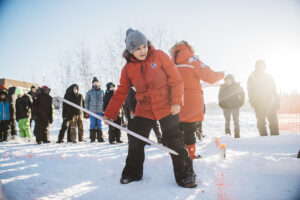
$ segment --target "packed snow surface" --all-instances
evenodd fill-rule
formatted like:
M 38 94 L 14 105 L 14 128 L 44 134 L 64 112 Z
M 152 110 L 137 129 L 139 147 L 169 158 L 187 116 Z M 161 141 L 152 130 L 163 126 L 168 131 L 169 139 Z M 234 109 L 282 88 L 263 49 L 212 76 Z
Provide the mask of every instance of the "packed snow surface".
M 120 199 L 141 200 L 155 199 L 174 200 L 186 199 L 221 200 L 300 200 L 300 159 L 296 159 L 300 146 L 300 133 L 282 133 L 278 136 L 259 137 L 253 112 L 240 112 L 241 139 L 237 139 L 224 135 L 224 119 L 220 112 L 207 113 L 203 127 L 203 131 L 206 137 L 201 141 L 197 140 L 197 154 L 201 154 L 202 159 L 193 160 L 198 186 L 194 189 L 187 189 L 179 187 L 175 182 L 170 155 L 150 145 L 145 148 L 146 156 L 144 167 L 144 175 L 142 180 L 125 185 L 121 185 L 119 181 L 127 153 L 127 138 L 125 133 L 122 134 L 123 144 L 111 145 L 107 142 L 103 143 L 92 143 L 86 142 L 74 144 L 70 143 L 56 144 L 58 132 L 62 121 L 60 114 L 56 112 L 56 118 L 51 127 L 51 144 L 38 145 L 33 141 L 29 143 L 21 142 L 19 138 L 14 141 L 5 142 L 0 144 L 0 176 L 2 189 L 7 199 L 20 199 L 24 200 L 35 199 L 100 199 L 104 200 L 109 199 L 116 200 Z M 220 149 L 216 146 L 215 137 L 219 137 L 219 143 L 226 144 L 226 158 L 221 160 Z M 85 139 L 89 141 L 88 125 L 89 121 L 85 119 Z M 149 138 L 156 141 L 153 132 Z M 107 126 L 104 131 L 107 139 Z

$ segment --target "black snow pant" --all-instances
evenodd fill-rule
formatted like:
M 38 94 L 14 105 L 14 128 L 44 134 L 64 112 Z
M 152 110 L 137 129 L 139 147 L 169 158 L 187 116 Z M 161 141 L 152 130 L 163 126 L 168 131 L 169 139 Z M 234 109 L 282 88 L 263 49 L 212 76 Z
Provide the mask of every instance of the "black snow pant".
M 48 120 L 48 119 L 40 117 L 35 120 L 35 122 L 34 133 L 36 137 L 36 142 L 40 142 L 41 141 L 45 143 L 46 142 L 50 141 L 49 137 L 50 131 L 50 124 Z
M 193 168 L 192 161 L 189 157 L 187 150 L 182 140 L 182 139 L 179 127 L 179 115 L 170 115 L 160 120 L 159 121 L 161 126 L 162 134 L 162 141 L 163 145 L 177 152 L 179 155 L 175 155 L 171 154 L 173 165 L 174 173 L 176 181 L 179 185 L 184 184 L 187 180 L 191 180 L 195 181 L 195 174 Z M 146 143 L 143 141 L 128 134 L 129 141 L 128 142 L 128 153 L 125 166 L 122 173 L 122 178 L 132 178 L 138 180 L 142 178 L 143 174 L 143 165 L 145 157 L 144 148 Z M 135 117 L 131 122 L 130 129 L 136 133 L 148 138 L 151 130 L 153 127 L 154 120 L 149 119 L 141 117 Z
M 116 142 L 114 141 L 120 142 L 121 133 L 120 129 L 114 127 L 110 125 L 109 124 L 109 129 L 108 133 L 109 137 L 109 142 L 111 143 Z M 121 119 L 118 115 L 118 118 L 113 122 L 119 125 L 121 125 Z
M 16 120 L 14 119 L 13 119 L 10 124 L 9 127 L 10 132 L 11 136 L 16 136 L 17 134 L 16 124 Z
M 180 122 L 180 129 L 181 129 L 184 142 L 185 145 L 191 145 L 196 143 L 196 139 L 195 134 L 197 129 L 196 122 Z
M 59 130 L 58 141 L 63 142 L 65 134 L 66 130 L 67 132 L 67 140 L 68 142 L 72 142 L 70 132 L 70 120 L 69 120 L 65 118 L 63 118 L 63 120 L 60 131 Z
M 1 120 L 0 123 L 0 139 L 1 143 L 3 141 L 7 141 L 8 136 L 9 132 L 8 133 L 9 129 L 10 121 L 8 120 Z
M 269 122 L 270 134 L 273 135 L 279 135 L 278 120 L 276 110 L 274 109 L 260 108 L 262 109 L 255 108 L 255 112 L 257 120 L 257 126 L 260 136 L 266 136 L 268 135 L 266 127 L 266 117 L 268 121 Z
M 159 143 L 161 143 L 162 139 L 162 135 L 160 131 L 158 122 L 156 121 L 154 121 L 153 126 L 153 130 L 156 136 L 158 144 Z
M 227 109 L 223 108 L 223 111 L 225 119 L 225 134 L 231 134 L 230 126 L 231 116 L 233 117 L 234 127 L 235 138 L 240 138 L 240 134 L 239 119 L 239 108 L 237 108 Z

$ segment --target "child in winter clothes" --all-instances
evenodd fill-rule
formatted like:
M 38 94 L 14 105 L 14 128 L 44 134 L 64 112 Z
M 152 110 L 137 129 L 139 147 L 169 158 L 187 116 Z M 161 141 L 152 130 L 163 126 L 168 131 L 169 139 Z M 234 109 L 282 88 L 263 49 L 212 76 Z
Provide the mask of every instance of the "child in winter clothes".
M 97 77 L 94 77 L 92 83 L 92 89 L 89 90 L 86 95 L 85 100 L 85 108 L 92 112 L 93 112 L 100 116 L 103 116 L 103 103 L 104 93 L 100 86 L 99 81 Z M 102 128 L 102 121 L 90 115 L 89 117 L 90 119 L 90 136 L 91 142 L 95 142 L 96 136 L 97 136 L 98 143 L 99 142 L 104 142 Z M 88 116 L 88 114 L 85 115 Z
M 109 143 L 111 144 L 115 144 L 115 142 L 119 143 L 123 143 L 124 142 L 120 140 L 121 134 L 121 133 L 120 129 L 118 129 L 110 125 L 109 126 L 109 132 L 108 130 L 109 138 Z M 106 86 L 107 87 L 104 98 L 103 111 L 105 112 L 106 109 L 111 99 L 114 94 L 115 89 L 115 85 L 113 83 L 109 82 Z M 119 115 L 118 114 L 117 120 L 116 120 L 113 122 L 121 126 L 121 119 Z
M 79 142 L 80 142 L 84 141 L 84 137 L 83 120 L 82 122 L 83 115 L 82 117 L 83 112 L 80 110 L 76 108 L 65 103 L 63 103 L 63 110 L 62 114 L 63 118 L 67 123 L 62 128 L 59 134 L 57 143 L 61 143 L 63 142 L 64 134 L 67 128 L 70 126 L 71 141 L 76 144 L 76 129 L 78 126 L 78 136 Z M 64 97 L 65 99 L 70 101 L 82 107 L 84 106 L 84 101 L 82 95 L 78 92 L 79 88 L 78 84 L 73 84 L 68 88 Z
M 231 115 L 232 115 L 234 123 L 234 133 L 235 133 L 234 137 L 236 138 L 240 138 L 239 117 L 239 113 L 240 107 L 244 104 L 245 96 L 244 92 L 241 86 L 235 80 L 234 76 L 230 74 L 228 74 L 225 78 L 225 83 L 221 85 L 218 98 L 220 107 L 222 108 L 225 119 L 225 134 L 227 134 L 231 135 L 230 127 L 230 123 Z
M 0 142 L 5 141 L 7 141 L 8 135 L 9 134 L 8 129 L 9 131 L 9 126 L 13 118 L 13 114 L 14 112 L 12 104 L 7 100 L 7 91 L 3 89 L 1 89 L 0 92 Z
M 20 136 L 22 139 L 30 141 L 31 137 L 30 122 L 31 115 L 32 101 L 31 97 L 29 95 L 25 94 L 20 90 L 22 89 L 17 88 L 16 91 L 17 98 L 16 103 L 16 119 L 18 123 L 19 130 Z
M 167 54 L 162 51 L 155 49 L 141 32 L 137 30 L 128 29 L 126 33 L 126 49 L 123 55 L 127 62 L 123 68 L 121 74 L 120 83 L 105 112 L 105 118 L 113 121 L 117 118 L 120 108 L 123 104 L 128 94 L 130 87 L 133 86 L 136 88 L 136 95 L 137 103 L 135 115 L 132 123 L 131 130 L 143 136 L 148 138 L 154 121 L 159 120 L 162 132 L 162 144 L 176 151 L 179 155 L 171 155 L 174 171 L 175 178 L 178 185 L 187 188 L 193 188 L 197 186 L 192 163 L 181 137 L 181 133 L 179 127 L 179 118 L 178 114 L 183 103 L 183 81 L 174 64 Z M 143 175 L 143 163 L 145 158 L 144 149 L 146 143 L 130 135 L 128 143 L 128 153 L 126 161 L 126 165 L 123 170 L 120 182 L 123 184 L 141 180 Z
M 196 146 L 195 145 L 196 141 L 195 134 L 197 128 L 196 123 L 199 121 L 203 121 L 204 115 L 204 110 L 203 112 L 204 104 L 203 95 L 200 80 L 210 83 L 214 83 L 224 78 L 224 74 L 221 72 L 215 72 L 212 70 L 195 56 L 193 48 L 185 41 L 181 41 L 173 46 L 170 51 L 172 58 L 178 69 L 184 81 L 184 105 L 179 115 L 180 121 L 180 125 L 183 132 L 184 137 L 184 141 L 187 146 L 189 154 L 192 159 L 198 158 L 195 155 Z
M 53 111 L 52 98 L 49 94 L 51 89 L 46 86 L 43 86 L 40 90 L 40 91 L 36 98 L 34 99 L 33 104 L 33 114 L 37 117 L 35 123 L 34 132 L 36 137 L 36 141 L 38 144 L 49 143 L 50 143 L 49 135 L 50 133 L 50 124 L 52 124 L 53 120 Z

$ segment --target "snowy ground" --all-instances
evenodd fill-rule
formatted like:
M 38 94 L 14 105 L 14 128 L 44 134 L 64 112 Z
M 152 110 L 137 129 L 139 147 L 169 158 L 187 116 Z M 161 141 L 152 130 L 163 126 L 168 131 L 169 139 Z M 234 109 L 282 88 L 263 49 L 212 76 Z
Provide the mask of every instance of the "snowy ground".
M 171 160 L 168 154 L 150 146 L 146 147 L 146 158 L 144 166 L 144 175 L 142 181 L 124 185 L 119 183 L 121 173 L 127 154 L 127 146 L 125 133 L 122 137 L 125 143 L 111 146 L 108 142 L 102 143 L 56 144 L 57 136 L 60 127 L 61 119 L 58 112 L 56 119 L 51 127 L 51 144 L 37 146 L 34 142 L 29 143 L 22 143 L 18 141 L 12 141 L 0 144 L 0 176 L 2 187 L 7 199 L 87 199 L 118 199 L 143 200 L 152 199 L 177 200 L 186 199 L 191 200 L 195 199 L 216 200 L 250 200 L 254 199 L 263 200 L 293 200 L 300 199 L 300 159 L 296 159 L 297 154 L 300 147 L 300 133 L 284 133 L 279 136 L 267 137 L 259 137 L 256 128 L 254 114 L 250 112 L 242 112 L 240 117 L 241 133 L 241 139 L 235 139 L 223 135 L 224 129 L 224 119 L 220 112 L 207 113 L 203 129 L 206 136 L 202 142 L 197 141 L 197 152 L 201 154 L 204 159 L 194 160 L 194 168 L 197 175 L 198 188 L 192 189 L 185 189 L 176 185 L 173 174 Z M 219 137 L 220 142 L 227 145 L 226 160 L 221 160 L 213 138 Z M 88 141 L 88 121 L 85 121 L 85 137 Z M 155 140 L 155 135 L 151 134 L 151 139 Z

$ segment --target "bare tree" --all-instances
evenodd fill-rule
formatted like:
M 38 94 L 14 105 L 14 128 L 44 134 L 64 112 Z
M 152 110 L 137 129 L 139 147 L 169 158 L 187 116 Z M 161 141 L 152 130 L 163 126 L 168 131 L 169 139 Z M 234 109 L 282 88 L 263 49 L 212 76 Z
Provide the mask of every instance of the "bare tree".
M 82 44 L 78 49 L 76 52 L 76 65 L 75 65 L 77 70 L 76 70 L 79 75 L 79 85 L 83 88 L 82 93 L 86 93 L 89 90 L 93 74 L 93 68 L 91 60 L 92 60 L 92 55 L 89 49 L 87 48 Z
M 158 49 L 162 50 L 166 52 L 169 52 L 169 49 L 175 44 L 175 40 L 174 33 L 168 29 L 165 25 L 158 25 L 158 26 L 151 28 L 151 33 L 150 31 L 149 37 L 154 46 Z

